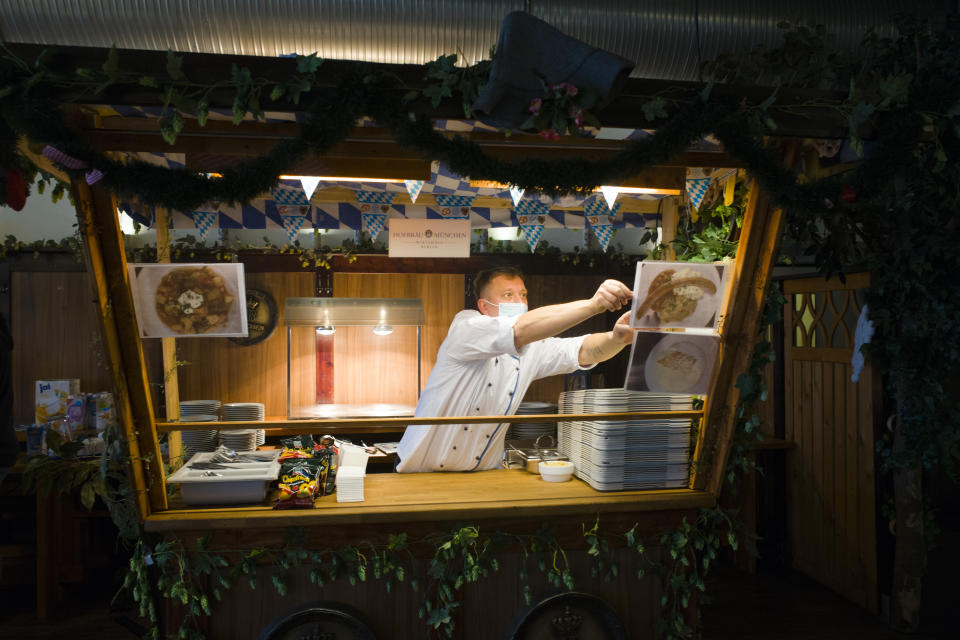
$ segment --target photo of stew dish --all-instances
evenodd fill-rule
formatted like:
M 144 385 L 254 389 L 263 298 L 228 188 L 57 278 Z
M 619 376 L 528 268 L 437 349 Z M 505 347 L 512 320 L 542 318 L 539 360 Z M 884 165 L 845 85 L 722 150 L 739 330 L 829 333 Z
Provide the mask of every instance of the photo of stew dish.
M 720 277 L 715 267 L 711 266 L 705 269 L 701 267 L 671 266 L 656 273 L 645 290 L 642 286 L 637 286 L 637 298 L 640 302 L 635 305 L 632 326 L 643 327 L 679 326 L 690 327 L 708 327 L 714 320 L 719 306 Z M 647 269 L 656 267 L 648 264 Z
M 157 285 L 154 298 L 156 312 L 161 321 L 174 332 L 181 334 L 200 334 L 215 331 L 224 325 L 230 317 L 231 310 L 235 303 L 235 295 L 229 290 L 223 277 L 208 267 L 202 266 L 175 269 L 165 274 Z

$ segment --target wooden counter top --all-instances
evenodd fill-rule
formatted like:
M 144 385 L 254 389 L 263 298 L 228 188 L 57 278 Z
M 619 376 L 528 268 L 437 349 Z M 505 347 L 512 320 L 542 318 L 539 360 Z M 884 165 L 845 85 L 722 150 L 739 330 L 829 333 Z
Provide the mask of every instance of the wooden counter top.
M 314 509 L 294 510 L 272 510 L 272 500 L 259 505 L 232 507 L 176 507 L 172 500 L 170 510 L 152 514 L 146 519 L 145 530 L 153 532 L 206 529 L 273 528 L 277 527 L 399 522 L 506 517 L 532 517 L 634 511 L 659 511 L 708 507 L 715 505 L 714 497 L 709 493 L 685 489 L 608 492 L 597 491 L 576 478 L 563 483 L 549 483 L 526 471 L 501 469 L 471 473 L 370 474 L 365 477 L 365 502 L 337 503 L 335 495 L 318 499 Z

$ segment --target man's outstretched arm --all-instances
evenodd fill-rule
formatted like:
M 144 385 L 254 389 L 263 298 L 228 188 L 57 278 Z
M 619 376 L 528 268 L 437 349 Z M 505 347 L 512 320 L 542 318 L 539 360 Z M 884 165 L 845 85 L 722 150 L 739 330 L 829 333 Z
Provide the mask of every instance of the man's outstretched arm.
M 525 345 L 545 338 L 554 336 L 601 312 L 618 310 L 630 304 L 633 294 L 627 286 L 616 280 L 606 280 L 600 286 L 597 291 L 591 298 L 565 303 L 540 307 L 527 312 L 520 316 L 514 325 L 514 343 L 518 349 Z

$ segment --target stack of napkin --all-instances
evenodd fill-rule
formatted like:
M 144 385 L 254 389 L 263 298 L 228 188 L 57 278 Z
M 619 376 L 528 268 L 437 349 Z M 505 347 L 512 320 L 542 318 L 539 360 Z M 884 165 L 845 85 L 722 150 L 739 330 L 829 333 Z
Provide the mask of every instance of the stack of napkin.
M 364 448 L 345 443 L 341 443 L 339 461 L 336 479 L 337 502 L 355 502 L 364 500 L 364 481 L 368 456 Z

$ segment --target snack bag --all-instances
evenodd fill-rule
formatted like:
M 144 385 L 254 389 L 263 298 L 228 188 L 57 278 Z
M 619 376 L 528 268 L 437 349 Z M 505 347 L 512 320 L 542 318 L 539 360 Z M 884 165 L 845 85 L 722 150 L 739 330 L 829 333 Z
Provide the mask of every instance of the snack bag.
M 293 458 L 282 464 L 279 482 L 279 494 L 273 509 L 306 508 L 312 508 L 320 486 L 320 461 L 312 458 Z
M 66 415 L 72 435 L 75 435 L 86 428 L 85 423 L 86 394 L 82 394 L 73 395 L 68 398 L 66 411 Z
M 116 411 L 113 396 L 111 392 L 102 392 L 96 395 L 95 425 L 98 432 L 102 432 L 109 428 L 115 427 L 117 423 Z
M 339 449 L 336 445 L 336 440 L 332 436 L 326 435 L 321 438 L 321 442 L 316 445 L 314 449 L 314 457 L 320 460 L 322 465 L 321 470 L 321 475 L 322 483 L 320 489 L 320 496 L 331 495 L 335 492 L 336 477 L 339 459 Z
M 45 424 L 33 424 L 27 426 L 26 435 L 26 452 L 27 456 L 46 455 Z
M 281 439 L 281 442 L 284 447 L 279 458 L 281 462 L 292 459 L 300 459 L 313 457 L 314 443 L 312 436 L 308 434 Z

